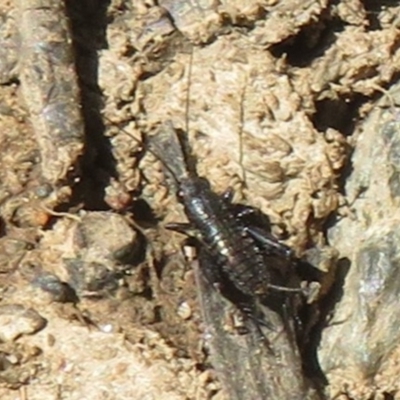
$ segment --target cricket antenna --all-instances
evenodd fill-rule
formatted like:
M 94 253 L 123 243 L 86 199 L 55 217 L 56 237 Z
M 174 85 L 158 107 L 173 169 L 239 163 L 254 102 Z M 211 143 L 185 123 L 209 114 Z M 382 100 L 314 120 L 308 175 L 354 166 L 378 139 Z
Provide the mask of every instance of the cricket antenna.
M 157 157 L 171 174 L 174 179 L 177 183 L 186 178 L 190 175 L 187 157 L 184 150 L 185 146 L 174 127 L 173 122 L 167 119 L 160 127 L 157 133 L 154 137 L 158 139 L 150 143 L 153 154 L 157 153 Z M 184 126 L 186 134 L 189 135 L 189 120 L 191 79 L 192 75 L 193 55 L 193 47 L 191 47 L 187 77 L 186 96 L 184 109 L 185 111 L 184 122 Z
M 188 135 L 189 133 L 189 119 L 190 103 L 190 99 L 191 91 L 190 93 L 191 83 L 192 72 L 193 56 L 193 48 L 192 46 L 190 53 L 189 64 L 188 71 L 187 88 L 186 92 L 185 113 L 185 130 Z
M 160 139 L 157 141 L 147 136 L 144 137 L 144 140 L 140 140 L 122 127 L 118 127 L 119 131 L 126 135 L 137 143 L 143 146 L 144 145 L 147 151 L 159 160 L 163 166 L 169 173 L 176 183 L 187 174 L 185 167 L 183 152 L 177 139 L 175 131 L 171 122 L 167 121 L 158 127 L 156 136 Z M 170 150 L 174 156 L 167 154 L 166 158 L 170 161 L 172 165 L 169 165 L 166 159 L 161 156 L 166 148 Z M 114 125 L 113 121 L 109 118 L 103 112 L 102 115 L 104 119 L 110 123 L 110 125 Z
M 169 173 L 176 183 L 179 183 L 181 179 L 187 178 L 188 174 L 186 159 L 180 140 L 174 127 L 172 121 L 167 120 L 162 123 L 156 129 L 153 136 L 145 136 L 144 145 L 146 146 L 146 150 L 158 159 Z M 193 59 L 193 46 L 190 53 L 185 106 L 185 129 L 188 134 L 189 124 L 190 91 Z M 144 143 L 138 139 L 121 127 L 119 129 L 132 139 L 139 143 Z M 108 117 L 103 114 L 103 117 L 107 120 L 112 123 Z
M 238 161 L 241 169 L 242 175 L 243 186 L 241 186 L 245 188 L 247 187 L 246 180 L 246 170 L 243 163 L 244 159 L 243 147 L 244 119 L 245 121 L 244 108 L 244 102 L 246 97 L 247 79 L 246 79 L 244 83 L 244 84 L 241 96 L 240 107 L 239 136 L 238 134 L 239 144 L 239 150 L 238 148 L 239 154 Z

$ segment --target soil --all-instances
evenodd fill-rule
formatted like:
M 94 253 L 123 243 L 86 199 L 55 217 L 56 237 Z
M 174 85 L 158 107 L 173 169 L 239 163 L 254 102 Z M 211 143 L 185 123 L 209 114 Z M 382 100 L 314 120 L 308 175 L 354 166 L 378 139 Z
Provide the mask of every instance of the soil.
M 397 1 L 259 0 L 246 1 L 94 0 L 57 2 L 44 0 L 18 2 L 0 0 L 0 295 L 0 398 L 5 399 L 234 399 L 217 373 L 207 345 L 207 327 L 198 298 L 198 278 L 183 235 L 164 228 L 170 222 L 186 222 L 186 217 L 160 161 L 142 143 L 167 121 L 184 133 L 199 175 L 208 179 L 214 191 L 221 194 L 232 187 L 235 201 L 260 209 L 271 221 L 273 234 L 318 269 L 320 296 L 310 304 L 304 330 L 308 336 L 296 356 L 317 396 L 324 399 L 400 399 L 398 376 L 397 289 L 388 278 L 383 284 L 373 272 L 378 268 L 374 254 L 388 254 L 387 271 L 396 265 L 397 246 L 388 245 L 384 238 L 396 236 L 397 223 L 381 226 L 383 217 L 397 215 L 397 164 L 395 140 L 398 121 L 396 82 L 400 71 L 400 7 Z M 390 166 L 388 180 L 378 185 L 386 170 L 374 177 L 374 165 Z M 299 359 L 311 354 L 318 367 Z M 386 133 L 386 144 L 373 148 Z M 366 294 L 354 282 L 365 282 Z M 349 309 L 362 318 L 346 315 Z M 343 273 L 345 260 L 351 273 Z M 366 191 L 368 203 L 359 200 Z

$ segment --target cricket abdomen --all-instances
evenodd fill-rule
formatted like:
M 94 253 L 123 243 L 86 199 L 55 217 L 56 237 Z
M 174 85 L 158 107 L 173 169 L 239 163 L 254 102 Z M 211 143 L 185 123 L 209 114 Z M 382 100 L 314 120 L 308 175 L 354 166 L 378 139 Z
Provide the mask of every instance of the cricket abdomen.
M 253 238 L 248 235 L 241 222 L 232 215 L 224 201 L 210 189 L 208 185 L 201 179 L 193 179 L 181 183 L 182 196 L 187 216 L 191 223 L 198 231 L 200 240 L 215 263 L 215 268 L 219 268 L 228 279 L 243 293 L 251 296 L 266 293 L 269 281 L 269 276 L 264 258 Z

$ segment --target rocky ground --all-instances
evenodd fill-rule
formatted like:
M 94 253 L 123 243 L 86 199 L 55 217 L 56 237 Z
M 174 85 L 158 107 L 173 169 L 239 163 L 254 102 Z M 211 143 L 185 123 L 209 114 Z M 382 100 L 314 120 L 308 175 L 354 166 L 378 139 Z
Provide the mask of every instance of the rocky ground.
M 5 399 L 257 399 L 272 393 L 282 399 L 400 399 L 399 373 L 398 294 L 400 290 L 398 267 L 399 128 L 400 8 L 397 1 L 325 0 L 178 1 L 164 0 L 7 1 L 0 0 L 0 300 L 0 398 Z M 185 222 L 185 215 L 159 160 L 143 147 L 142 138 L 153 134 L 167 120 L 185 133 L 200 175 L 207 177 L 217 194 L 233 187 L 235 201 L 257 208 L 270 217 L 273 233 L 318 270 L 319 296 L 306 306 L 302 341 L 289 350 L 289 337 L 273 343 L 276 356 L 263 355 L 249 342 L 224 331 L 226 312 L 221 312 L 221 326 L 209 327 L 215 310 L 203 314 L 200 309 L 219 303 L 223 311 L 230 307 L 220 298 L 210 300 L 201 288 L 195 254 L 188 254 L 184 236 L 164 228 L 168 222 Z M 245 365 L 253 357 L 260 363 L 239 374 L 240 363 L 225 365 L 212 351 L 225 346 L 227 360 L 234 352 Z M 225 338 L 220 342 L 210 339 L 210 332 Z

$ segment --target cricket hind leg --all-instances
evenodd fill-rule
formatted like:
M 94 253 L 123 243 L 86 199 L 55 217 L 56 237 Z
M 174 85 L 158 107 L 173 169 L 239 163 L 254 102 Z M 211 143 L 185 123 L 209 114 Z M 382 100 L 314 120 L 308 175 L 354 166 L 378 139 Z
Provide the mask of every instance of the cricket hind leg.
M 187 236 L 196 237 L 197 233 L 195 229 L 193 228 L 191 224 L 187 223 L 168 223 L 165 227 L 166 229 L 171 230 L 178 232 Z
M 253 207 L 240 204 L 232 204 L 233 195 L 234 193 L 232 189 L 228 188 L 222 195 L 223 202 L 226 202 L 229 208 L 236 218 L 242 222 L 244 229 L 252 238 L 258 242 L 267 253 L 290 259 L 294 257 L 294 253 L 292 249 L 283 243 L 272 234 L 271 229 L 271 223 L 268 217 L 258 209 Z
M 260 228 L 253 226 L 247 226 L 245 229 L 249 234 L 251 236 L 268 252 L 285 258 L 290 259 L 294 258 L 294 250 L 277 239 L 269 232 Z

